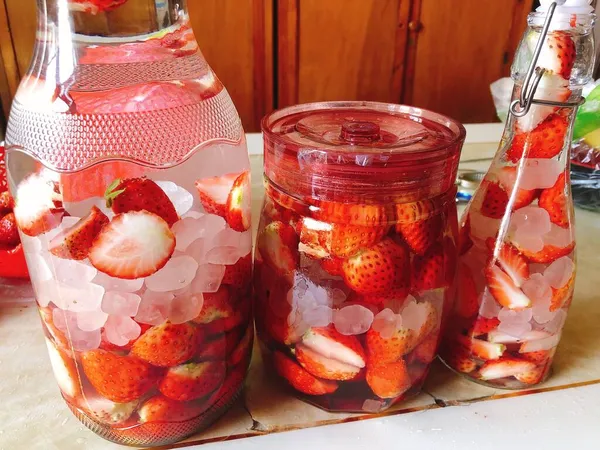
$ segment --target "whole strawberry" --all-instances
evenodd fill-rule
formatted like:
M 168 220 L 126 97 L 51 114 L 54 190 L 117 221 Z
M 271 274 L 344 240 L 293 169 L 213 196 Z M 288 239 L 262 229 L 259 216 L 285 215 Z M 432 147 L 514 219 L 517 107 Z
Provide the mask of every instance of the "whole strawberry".
M 3 216 L 0 220 L 0 246 L 3 247 L 11 248 L 19 244 L 20 240 L 14 214 L 11 212 Z
M 166 221 L 170 227 L 179 220 L 177 213 L 174 206 L 169 198 L 163 190 L 152 180 L 145 178 L 131 178 L 123 180 L 116 180 L 109 186 L 105 195 L 107 206 L 111 208 L 116 213 L 123 213 L 131 211 L 140 211 L 144 210 L 157 215 Z
M 194 400 L 209 394 L 222 384 L 225 378 L 226 366 L 224 361 L 208 361 L 200 363 L 189 363 L 170 368 L 159 384 L 159 389 L 162 394 L 171 399 L 179 401 L 187 401 Z
M 194 354 L 196 350 L 197 340 L 197 331 L 195 327 L 187 323 L 181 324 L 171 324 L 169 321 L 162 324 L 151 328 L 142 335 L 133 345 L 131 354 L 155 366 L 164 367 L 170 367 L 178 365 L 190 359 Z
M 156 385 L 160 371 L 144 361 L 127 356 L 122 356 L 98 349 L 85 352 L 81 354 L 83 370 L 93 387 L 103 396 L 112 401 L 120 403 L 130 402 L 139 398 Z
M 390 247 L 397 245 L 390 239 L 386 239 L 378 244 L 370 248 L 362 250 L 354 256 L 344 261 L 342 265 L 343 275 L 345 281 L 347 285 L 357 292 L 363 294 L 374 294 L 385 293 L 394 287 L 397 278 L 396 261 Z
M 446 282 L 445 264 L 443 248 L 441 244 L 437 244 L 432 247 L 422 256 L 415 256 L 413 259 L 413 265 L 411 273 L 411 288 L 413 292 L 418 292 L 442 287 Z

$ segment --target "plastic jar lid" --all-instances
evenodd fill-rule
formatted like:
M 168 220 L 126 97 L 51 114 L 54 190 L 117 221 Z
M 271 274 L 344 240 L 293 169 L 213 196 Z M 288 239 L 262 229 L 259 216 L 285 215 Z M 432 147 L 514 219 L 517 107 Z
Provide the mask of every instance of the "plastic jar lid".
M 454 186 L 460 153 L 467 132 L 461 124 L 440 114 L 408 106 L 371 102 L 325 102 L 293 106 L 272 113 L 263 119 L 262 126 L 265 141 L 264 158 L 265 175 L 271 183 L 288 194 L 300 198 L 354 202 L 377 201 L 411 201 L 443 194 Z

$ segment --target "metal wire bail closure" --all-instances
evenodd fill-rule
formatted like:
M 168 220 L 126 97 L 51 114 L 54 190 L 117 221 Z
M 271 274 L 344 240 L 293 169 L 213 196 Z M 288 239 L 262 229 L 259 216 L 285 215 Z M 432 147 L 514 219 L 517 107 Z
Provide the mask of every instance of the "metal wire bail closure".
M 532 60 L 526 75 L 523 87 L 520 94 L 520 98 L 512 102 L 508 111 L 517 118 L 526 116 L 534 104 L 538 105 L 575 108 L 581 106 L 586 100 L 581 96 L 577 101 L 569 102 L 559 102 L 535 99 L 534 97 L 540 82 L 546 71 L 545 69 L 537 66 L 540 54 L 548 33 L 551 22 L 558 4 L 554 1 L 550 6 L 548 12 L 543 28 L 535 48 Z

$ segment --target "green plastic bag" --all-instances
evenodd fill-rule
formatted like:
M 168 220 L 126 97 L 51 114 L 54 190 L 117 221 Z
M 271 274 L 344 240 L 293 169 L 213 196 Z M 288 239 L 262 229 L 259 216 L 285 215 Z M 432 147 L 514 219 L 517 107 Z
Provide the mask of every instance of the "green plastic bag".
M 586 98 L 586 103 L 580 107 L 576 117 L 573 139 L 576 141 L 583 139 L 589 146 L 596 148 L 600 148 L 600 85 L 597 85 Z

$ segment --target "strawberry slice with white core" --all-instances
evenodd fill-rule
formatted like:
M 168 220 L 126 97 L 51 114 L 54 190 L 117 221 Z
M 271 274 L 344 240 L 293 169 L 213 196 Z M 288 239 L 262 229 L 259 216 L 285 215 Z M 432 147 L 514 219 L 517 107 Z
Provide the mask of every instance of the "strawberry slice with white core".
M 505 243 L 501 243 L 500 250 L 497 255 L 497 263 L 511 279 L 516 287 L 520 288 L 530 275 L 529 267 L 525 258 L 512 245 Z M 491 250 L 494 251 L 495 240 L 491 237 L 488 242 L 491 242 Z
M 528 353 L 541 351 L 550 350 L 557 346 L 560 340 L 560 333 L 555 335 L 546 334 L 546 336 L 542 338 L 533 340 L 529 340 L 522 343 L 519 349 L 519 353 Z
M 465 347 L 470 350 L 473 355 L 482 360 L 496 360 L 501 357 L 506 349 L 506 346 L 502 344 L 488 342 L 483 340 L 471 338 L 460 335 L 457 338 L 460 343 Z
M 493 265 L 485 269 L 485 273 L 489 291 L 499 304 L 510 309 L 521 309 L 531 307 L 531 300 L 522 292 L 520 288 L 516 286 L 510 276 L 497 266 Z
M 60 350 L 51 342 L 47 339 L 45 339 L 49 354 L 51 364 L 55 378 L 62 392 L 66 395 L 73 398 L 77 397 L 81 392 L 81 387 L 77 369 L 74 360 L 64 353 L 64 351 Z
M 60 258 L 78 260 L 82 260 L 86 258 L 94 240 L 101 230 L 109 221 L 108 217 L 94 205 L 87 217 L 79 220 L 75 225 L 62 232 L 51 240 L 49 246 L 49 251 L 54 255 Z
M 532 371 L 536 366 L 533 362 L 511 358 L 505 358 L 498 360 L 486 362 L 480 369 L 480 375 L 482 380 L 489 380 L 509 377 Z
M 356 366 L 339 361 L 335 359 L 326 357 L 314 351 L 302 344 L 298 344 L 295 349 L 297 360 L 303 368 L 316 377 L 324 379 L 342 381 L 351 380 L 357 376 L 361 369 Z
M 266 226 L 257 238 L 257 247 L 262 257 L 267 264 L 277 271 L 279 275 L 287 277 L 293 282 L 293 274 L 297 266 L 298 256 L 298 238 L 293 228 L 289 225 L 279 221 L 275 221 Z
M 251 191 L 250 176 L 249 172 L 245 172 L 237 177 L 229 194 L 227 200 L 227 208 L 226 219 L 231 228 L 239 232 L 243 232 L 249 229 L 251 224 Z
M 531 340 L 544 339 L 549 335 L 542 331 L 533 330 L 524 334 L 520 337 L 512 336 L 497 330 L 493 330 L 488 333 L 488 341 L 491 342 L 505 344 L 511 344 L 520 343 Z
M 566 80 L 570 79 L 571 74 L 576 58 L 576 49 L 575 44 L 572 38 L 568 33 L 561 31 L 554 31 L 549 34 L 542 48 L 538 61 L 539 67 L 543 68 L 552 73 L 560 76 Z
M 358 340 L 355 336 L 345 336 L 330 328 L 312 328 L 303 335 L 302 344 L 308 348 L 316 352 L 327 358 L 334 359 L 343 363 L 359 368 L 365 367 L 365 357 L 363 349 Z
M 101 422 L 110 425 L 115 425 L 123 423 L 129 419 L 139 404 L 139 400 L 126 403 L 117 403 L 103 397 L 95 393 L 88 393 L 86 389 L 84 403 L 85 406 L 92 415 Z
M 137 211 L 117 215 L 109 224 L 104 227 L 96 239 L 89 253 L 89 260 L 95 268 L 113 277 L 125 279 L 134 279 L 148 276 L 160 270 L 169 260 L 175 249 L 175 238 L 168 225 L 162 218 L 146 211 Z
M 37 174 L 33 174 L 24 180 L 19 184 L 15 198 L 15 204 L 14 211 L 16 222 L 20 230 L 25 234 L 29 236 L 37 236 L 45 233 L 59 226 L 64 212 L 60 194 L 55 191 L 54 183 Z
M 564 102 L 568 100 L 571 94 L 569 87 L 569 82 L 559 75 L 546 73 L 542 78 L 536 92 L 535 98 L 539 100 L 543 100 L 560 102 Z M 528 114 L 517 119 L 517 127 L 519 131 L 528 133 L 533 130 L 559 108 L 550 106 L 533 105 Z
M 233 173 L 224 175 L 197 180 L 195 184 L 199 194 L 201 202 L 206 212 L 226 218 L 227 214 L 227 204 L 230 193 L 236 181 L 240 175 L 239 173 Z

